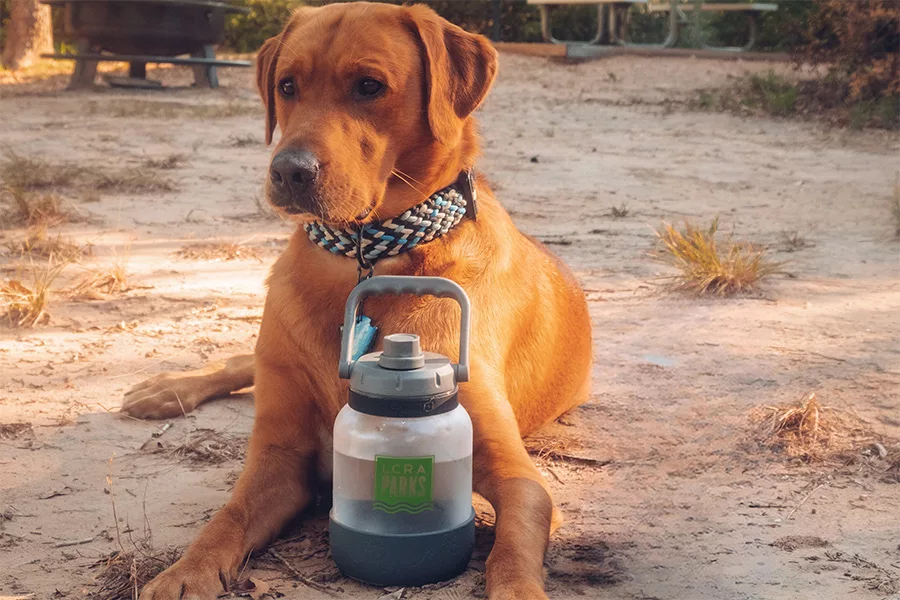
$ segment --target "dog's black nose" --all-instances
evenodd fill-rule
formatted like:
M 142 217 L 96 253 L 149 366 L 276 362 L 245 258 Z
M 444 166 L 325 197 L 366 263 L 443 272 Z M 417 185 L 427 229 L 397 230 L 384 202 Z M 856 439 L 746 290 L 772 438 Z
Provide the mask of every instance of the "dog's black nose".
M 295 193 L 304 192 L 317 178 L 320 165 L 315 155 L 307 150 L 285 150 L 277 154 L 273 159 L 270 166 L 270 176 L 272 184 Z

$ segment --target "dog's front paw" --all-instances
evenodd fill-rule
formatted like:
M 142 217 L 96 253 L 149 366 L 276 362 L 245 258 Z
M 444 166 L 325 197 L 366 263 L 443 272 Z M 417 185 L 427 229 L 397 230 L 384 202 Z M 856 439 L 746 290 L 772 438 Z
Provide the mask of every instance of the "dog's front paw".
M 548 600 L 548 597 L 544 591 L 543 585 L 523 583 L 499 586 L 492 586 L 488 594 L 488 600 Z
M 203 391 L 203 379 L 189 374 L 165 373 L 147 380 L 134 387 L 126 393 L 121 410 L 137 418 L 163 419 L 182 415 L 192 411 L 196 406 Z
M 204 563 L 183 558 L 160 574 L 144 587 L 140 594 L 140 600 L 214 600 L 221 594 L 228 591 L 227 587 L 229 579 L 225 571 L 208 562 Z

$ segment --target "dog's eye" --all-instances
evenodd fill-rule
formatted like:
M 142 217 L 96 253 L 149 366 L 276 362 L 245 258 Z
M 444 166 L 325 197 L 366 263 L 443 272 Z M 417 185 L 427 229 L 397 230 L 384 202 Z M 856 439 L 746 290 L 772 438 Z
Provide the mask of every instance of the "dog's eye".
M 357 84 L 357 94 L 362 97 L 372 97 L 378 94 L 383 90 L 384 86 L 381 82 L 371 78 L 362 78 Z
M 279 82 L 278 87 L 279 90 L 282 95 L 287 98 L 293 98 L 296 94 L 296 84 L 293 78 L 284 78 Z

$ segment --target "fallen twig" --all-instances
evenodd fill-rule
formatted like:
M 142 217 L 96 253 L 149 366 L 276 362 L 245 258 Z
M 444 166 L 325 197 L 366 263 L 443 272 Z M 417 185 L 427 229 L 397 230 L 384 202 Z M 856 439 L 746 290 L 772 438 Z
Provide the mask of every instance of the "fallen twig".
M 838 362 L 847 362 L 846 359 L 830 356 L 817 352 L 813 351 L 809 351 L 809 355 L 810 354 L 824 358 L 830 360 Z
M 553 469 L 546 465 L 543 468 L 554 477 L 555 480 L 559 483 L 563 483 L 562 479 L 561 479 Z
M 337 593 L 332 589 L 324 585 L 314 581 L 305 576 L 294 567 L 279 553 L 274 548 L 269 548 L 268 553 L 282 564 L 291 574 L 295 578 L 306 585 L 312 588 L 336 597 Z
M 54 544 L 54 548 L 61 548 L 66 547 L 86 544 L 91 542 L 95 540 L 96 536 L 92 536 L 92 537 L 79 540 L 68 541 L 64 541 Z
M 790 520 L 794 514 L 809 498 L 814 492 L 820 488 L 824 484 L 817 484 L 791 511 L 788 515 L 785 520 Z
M 553 450 L 551 450 L 543 454 L 544 457 L 564 462 L 600 467 L 610 464 L 612 461 L 609 459 L 598 459 L 587 457 L 573 455 L 560 452 Z

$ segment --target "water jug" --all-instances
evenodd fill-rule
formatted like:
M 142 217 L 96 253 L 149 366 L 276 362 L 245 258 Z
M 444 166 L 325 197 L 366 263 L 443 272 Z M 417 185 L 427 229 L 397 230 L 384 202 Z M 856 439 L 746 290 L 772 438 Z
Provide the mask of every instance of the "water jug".
M 474 512 L 472 504 L 472 425 L 468 414 L 457 400 L 458 382 L 468 380 L 469 301 L 463 289 L 450 280 L 433 277 L 377 276 L 362 282 L 352 291 L 346 306 L 341 348 L 340 377 L 349 380 L 349 401 L 338 414 L 334 427 L 333 504 L 330 519 L 331 555 L 344 575 L 372 584 L 414 586 L 450 579 L 465 570 L 474 546 Z M 411 294 L 454 298 L 461 306 L 459 365 L 442 355 L 421 350 L 418 336 L 401 332 L 383 337 L 383 351 L 370 353 L 353 362 L 350 348 L 359 305 L 368 295 Z

